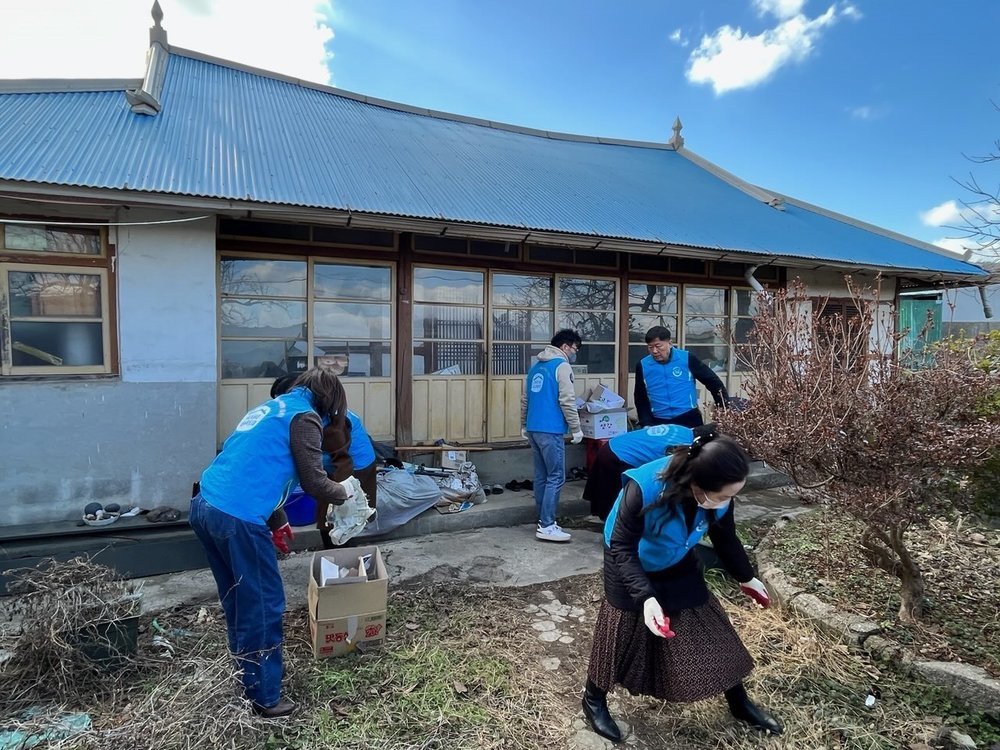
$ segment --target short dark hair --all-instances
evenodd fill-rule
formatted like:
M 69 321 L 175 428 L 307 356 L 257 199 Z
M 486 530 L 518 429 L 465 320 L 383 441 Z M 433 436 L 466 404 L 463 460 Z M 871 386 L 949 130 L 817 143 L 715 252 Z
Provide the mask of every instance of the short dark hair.
M 663 326 L 653 326 L 645 333 L 645 342 L 648 344 L 655 340 L 669 341 L 671 338 L 670 330 Z
M 294 374 L 279 376 L 273 383 L 270 390 L 270 398 L 274 398 L 288 392 L 292 387 L 298 376 Z
M 552 346 L 559 347 L 566 345 L 580 347 L 582 344 L 582 340 L 578 333 L 571 329 L 560 329 L 553 337 L 550 342 Z

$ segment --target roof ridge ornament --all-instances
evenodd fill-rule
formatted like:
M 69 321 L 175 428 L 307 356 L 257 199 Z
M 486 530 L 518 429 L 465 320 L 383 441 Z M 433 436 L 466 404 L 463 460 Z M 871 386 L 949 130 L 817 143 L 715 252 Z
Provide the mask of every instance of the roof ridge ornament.
M 671 138 L 668 142 L 668 145 L 673 147 L 676 150 L 684 146 L 684 138 L 681 134 L 681 132 L 683 125 L 678 115 L 676 116 L 672 128 L 673 134 Z
M 161 25 L 164 15 L 158 0 L 154 0 L 151 11 L 154 24 L 149 30 L 150 45 L 146 57 L 146 71 L 141 88 L 126 90 L 126 98 L 133 113 L 155 116 L 161 109 L 160 98 L 165 77 L 169 53 L 169 48 L 166 31 Z

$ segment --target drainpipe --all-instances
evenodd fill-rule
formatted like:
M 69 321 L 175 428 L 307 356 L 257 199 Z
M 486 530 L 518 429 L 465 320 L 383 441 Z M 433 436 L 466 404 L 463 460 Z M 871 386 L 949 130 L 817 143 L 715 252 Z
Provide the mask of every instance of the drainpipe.
M 745 280 L 750 287 L 755 291 L 766 296 L 767 294 L 766 290 L 754 276 L 754 274 L 759 267 L 758 265 L 748 266 L 744 276 Z
M 993 317 L 993 313 L 992 308 L 987 299 L 987 289 L 986 285 L 981 285 L 978 287 L 985 318 L 990 319 Z

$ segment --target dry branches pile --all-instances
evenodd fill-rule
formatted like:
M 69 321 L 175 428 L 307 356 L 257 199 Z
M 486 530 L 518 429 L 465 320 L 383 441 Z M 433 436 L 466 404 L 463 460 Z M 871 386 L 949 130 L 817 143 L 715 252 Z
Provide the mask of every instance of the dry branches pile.
M 8 608 L 9 620 L 4 629 L 2 647 L 10 656 L 0 664 L 0 678 L 4 683 L 6 707 L 26 706 L 44 696 L 72 702 L 81 695 L 93 695 L 106 681 L 108 672 L 128 664 L 134 657 L 134 635 L 140 608 L 140 594 L 133 584 L 122 579 L 115 571 L 81 557 L 64 562 L 47 560 L 35 568 L 21 570 L 9 587 L 15 597 Z

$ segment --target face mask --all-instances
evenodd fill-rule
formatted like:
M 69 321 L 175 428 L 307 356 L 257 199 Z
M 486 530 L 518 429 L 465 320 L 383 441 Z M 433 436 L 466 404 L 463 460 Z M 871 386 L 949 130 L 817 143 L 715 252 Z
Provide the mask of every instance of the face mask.
M 713 500 L 706 495 L 703 491 L 701 500 L 700 501 L 695 493 L 695 499 L 698 506 L 703 509 L 715 509 L 721 506 L 726 501 Z
M 577 353 L 575 352 L 570 352 L 568 355 L 568 362 L 572 364 L 576 362 L 577 358 Z

